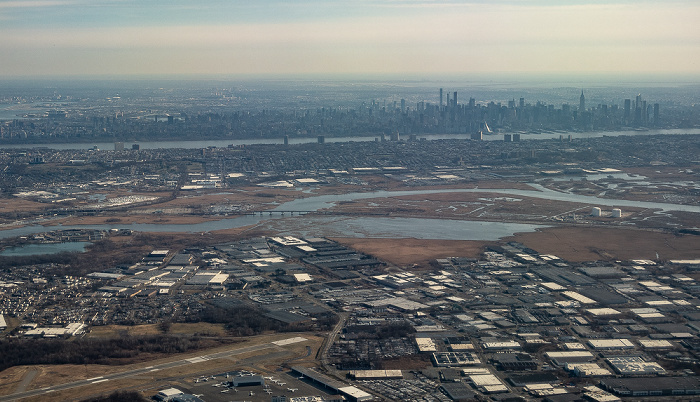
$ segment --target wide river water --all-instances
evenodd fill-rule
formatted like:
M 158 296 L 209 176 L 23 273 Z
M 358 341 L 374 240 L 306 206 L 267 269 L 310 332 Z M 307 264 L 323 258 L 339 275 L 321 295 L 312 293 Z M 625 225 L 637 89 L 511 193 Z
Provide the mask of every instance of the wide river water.
M 15 247 L 8 248 L 0 252 L 0 256 L 7 257 L 15 257 L 36 255 L 43 254 L 54 254 L 64 252 L 84 252 L 87 246 L 91 242 L 66 242 L 62 243 L 53 243 L 31 244 Z
M 214 140 L 184 141 L 128 141 L 124 140 L 125 148 L 130 148 L 129 144 L 138 143 L 140 149 L 197 149 L 211 147 L 221 147 L 260 144 L 283 144 L 283 138 L 264 139 Z M 700 134 L 700 128 L 690 129 L 664 129 L 639 131 L 635 130 L 615 131 L 569 132 L 544 132 L 537 134 L 522 133 L 520 139 L 558 139 L 561 134 L 565 137 L 570 135 L 574 138 L 594 138 L 608 136 L 664 135 L 695 135 Z M 98 142 L 82 143 L 16 144 L 8 144 L 0 145 L 0 149 L 23 148 L 48 148 L 58 150 L 66 150 L 71 149 L 84 150 L 96 148 L 104 150 L 114 150 L 114 142 Z M 374 136 L 349 136 L 347 137 L 326 137 L 325 142 L 333 143 L 338 142 L 359 142 L 376 141 Z M 468 134 L 429 134 L 417 136 L 428 140 L 451 139 L 468 139 Z M 317 137 L 289 138 L 289 144 L 300 144 L 317 142 Z M 503 134 L 494 134 L 492 135 L 484 135 L 483 139 L 489 141 L 496 140 L 503 141 Z
M 87 228 L 108 230 L 113 229 L 128 229 L 145 232 L 207 232 L 261 224 L 267 228 L 285 235 L 337 237 L 375 237 L 470 240 L 494 240 L 520 232 L 528 232 L 547 226 L 513 223 L 417 218 L 363 217 L 336 216 L 263 214 L 228 218 L 196 224 L 124 224 L 65 226 L 58 225 L 40 226 L 36 225 L 0 231 L 0 239 L 44 232 L 53 230 Z M 338 202 L 398 196 L 440 193 L 491 193 L 580 203 L 594 206 L 615 207 L 619 208 L 630 207 L 700 213 L 700 206 L 693 206 L 664 203 L 604 199 L 591 196 L 585 196 L 553 191 L 535 184 L 536 190 L 500 189 L 452 189 L 385 191 L 316 196 L 294 200 L 280 205 L 272 211 L 315 211 L 331 207 Z

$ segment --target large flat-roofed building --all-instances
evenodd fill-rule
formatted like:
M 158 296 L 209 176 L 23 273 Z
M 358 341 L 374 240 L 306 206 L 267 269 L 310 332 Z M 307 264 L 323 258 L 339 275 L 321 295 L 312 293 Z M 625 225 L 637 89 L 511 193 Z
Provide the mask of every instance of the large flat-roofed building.
M 259 375 L 253 375 L 251 376 L 239 376 L 235 377 L 230 381 L 231 385 L 235 387 L 246 386 L 253 386 L 266 385 L 263 377 Z
M 384 379 L 402 379 L 403 375 L 401 370 L 350 370 L 349 373 L 350 378 L 357 380 Z
M 642 339 L 638 341 L 644 349 L 652 350 L 669 349 L 675 348 L 674 344 L 667 340 L 657 339 Z
M 176 396 L 181 395 L 184 393 L 178 389 L 174 388 L 167 388 L 169 389 L 164 389 L 159 392 L 153 398 L 154 400 L 159 401 L 170 401 Z
M 561 292 L 561 294 L 570 299 L 585 305 L 588 304 L 594 304 L 598 303 L 594 300 L 584 296 L 577 292 L 571 291 L 563 291 L 565 292 Z
M 468 376 L 469 380 L 474 386 L 482 392 L 487 394 L 494 393 L 503 393 L 508 392 L 508 389 L 498 377 L 492 374 L 477 374 Z
M 575 376 L 582 377 L 610 376 L 613 374 L 609 370 L 600 366 L 596 363 L 567 363 L 565 367 L 567 371 L 573 372 Z
M 432 338 L 428 338 L 416 337 L 415 340 L 419 351 L 422 352 L 435 352 L 437 351 L 437 347 L 434 340 Z
M 640 378 L 613 378 L 601 379 L 600 384 L 602 388 L 617 395 L 624 396 L 638 397 L 645 396 L 664 396 L 671 395 L 675 396 L 686 395 L 700 395 L 700 377 L 692 376 L 690 377 L 662 377 Z
M 580 363 L 589 362 L 595 360 L 594 356 L 591 352 L 585 351 L 551 351 L 544 354 L 548 358 L 557 366 L 563 366 L 568 363 Z
M 28 337 L 35 337 L 54 338 L 66 336 L 75 336 L 81 334 L 85 331 L 86 325 L 82 323 L 70 323 L 65 327 L 61 328 L 47 327 L 38 327 L 25 332 L 24 335 Z
M 520 343 L 516 341 L 503 341 L 501 342 L 487 342 L 482 344 L 482 347 L 486 350 L 505 350 L 509 349 L 513 350 L 516 349 L 520 349 L 521 347 Z
M 608 357 L 606 360 L 618 374 L 625 375 L 643 375 L 647 374 L 662 375 L 666 373 L 665 369 L 655 362 L 649 362 L 638 356 L 617 356 L 615 357 Z
M 594 340 L 589 340 L 588 343 L 593 349 L 598 350 L 604 350 L 627 349 L 634 349 L 634 344 L 630 340 L 626 339 L 596 339 Z
M 343 395 L 352 401 L 360 402 L 372 400 L 375 398 L 370 394 L 356 387 L 345 384 L 320 373 L 313 369 L 299 366 L 292 367 L 292 372 L 316 383 L 318 383 Z
M 228 278 L 230 274 L 222 273 L 219 271 L 203 271 L 196 274 L 185 283 L 188 285 L 199 286 L 220 285 L 224 283 Z
M 476 365 L 481 364 L 481 362 L 477 355 L 471 353 L 461 352 L 441 352 L 439 353 L 433 353 L 432 358 L 434 365 L 438 367 L 452 367 L 459 366 Z

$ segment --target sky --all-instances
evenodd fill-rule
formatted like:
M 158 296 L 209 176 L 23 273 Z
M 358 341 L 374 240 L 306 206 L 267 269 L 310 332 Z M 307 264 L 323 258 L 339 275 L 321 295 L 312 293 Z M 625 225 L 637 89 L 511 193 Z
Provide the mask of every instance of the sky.
M 547 75 L 646 74 L 700 76 L 700 0 L 466 0 L 290 0 L 0 0 L 0 78 L 211 75 L 215 76 L 384 76 L 429 78 L 438 75 L 538 74 Z

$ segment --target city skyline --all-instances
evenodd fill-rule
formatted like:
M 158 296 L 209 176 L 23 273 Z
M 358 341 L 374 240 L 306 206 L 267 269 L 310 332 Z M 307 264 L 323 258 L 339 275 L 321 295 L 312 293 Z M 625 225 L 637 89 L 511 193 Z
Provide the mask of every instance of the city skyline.
M 271 0 L 250 4 L 242 2 L 209 1 L 196 5 L 184 1 L 139 3 L 131 1 L 38 0 L 34 1 L 0 1 L 0 53 L 0 77 L 182 75 L 278 76 L 301 75 L 388 75 L 422 77 L 443 74 L 467 74 L 672 75 L 695 76 L 700 72 L 700 35 L 694 25 L 700 16 L 700 5 L 690 1 L 663 2 L 614 0 L 589 2 L 577 1 L 558 2 L 536 1 L 466 2 L 408 0 L 343 2 L 291 2 Z

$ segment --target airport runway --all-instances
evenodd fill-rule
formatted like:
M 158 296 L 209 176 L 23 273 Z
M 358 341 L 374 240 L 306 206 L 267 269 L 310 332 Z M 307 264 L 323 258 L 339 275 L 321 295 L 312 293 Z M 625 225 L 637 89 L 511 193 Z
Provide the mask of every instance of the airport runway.
M 228 357 L 250 352 L 258 351 L 270 348 L 278 348 L 285 345 L 305 341 L 305 338 L 297 337 L 278 341 L 221 352 L 198 356 L 194 357 L 137 369 L 92 378 L 48 387 L 2 396 L 0 396 L 0 401 L 18 401 L 22 399 L 32 397 L 49 394 L 54 392 L 116 380 L 123 379 L 139 375 L 191 364 L 199 363 L 204 361 Z

